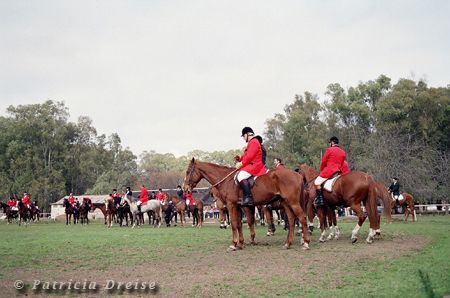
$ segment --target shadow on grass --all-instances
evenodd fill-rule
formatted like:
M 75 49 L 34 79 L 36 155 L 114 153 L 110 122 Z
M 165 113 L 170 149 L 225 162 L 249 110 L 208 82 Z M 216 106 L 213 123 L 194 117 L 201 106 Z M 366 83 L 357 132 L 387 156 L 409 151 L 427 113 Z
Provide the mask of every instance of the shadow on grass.
M 424 273 L 420 268 L 418 271 L 420 279 L 423 285 L 425 293 L 428 298 L 435 298 L 436 296 L 432 288 L 431 282 L 429 277 L 428 273 Z

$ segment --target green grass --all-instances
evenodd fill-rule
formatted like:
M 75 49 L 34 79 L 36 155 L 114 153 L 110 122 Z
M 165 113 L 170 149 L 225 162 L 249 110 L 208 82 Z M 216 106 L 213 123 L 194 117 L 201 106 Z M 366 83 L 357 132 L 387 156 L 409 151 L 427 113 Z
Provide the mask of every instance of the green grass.
M 143 257 L 173 263 L 173 276 L 177 275 L 179 266 L 183 267 L 185 259 L 189 258 L 201 268 L 210 265 L 211 260 L 220 258 L 225 272 L 222 279 L 213 278 L 205 285 L 194 277 L 186 294 L 190 296 L 209 295 L 227 296 L 232 292 L 233 296 L 294 297 L 439 297 L 450 294 L 450 217 L 438 216 L 420 217 L 415 224 L 396 221 L 390 225 L 382 225 L 383 239 L 387 245 L 392 239 L 405 238 L 419 235 L 427 238 L 428 242 L 423 248 L 403 253 L 400 257 L 385 256 L 369 257 L 352 261 L 352 254 L 369 247 L 363 242 L 367 232 L 367 223 L 360 232 L 360 243 L 352 246 L 348 239 L 355 222 L 346 220 L 339 223 L 344 232 L 343 239 L 337 242 L 341 251 L 337 252 L 333 243 L 317 244 L 318 232 L 314 233 L 310 251 L 304 252 L 300 250 L 296 236 L 294 249 L 283 251 L 281 247 L 286 235 L 284 231 L 278 231 L 276 236 L 269 238 L 264 237 L 265 227 L 257 227 L 257 239 L 269 244 L 252 247 L 247 247 L 242 251 L 231 253 L 225 252 L 231 240 L 231 232 L 218 229 L 217 225 L 206 225 L 203 229 L 185 228 L 164 228 L 156 229 L 147 226 L 134 229 L 114 227 L 108 230 L 101 222 L 87 226 L 66 226 L 61 223 L 41 223 L 22 227 L 0 223 L 0 282 L 13 279 L 10 272 L 21 271 L 53 271 L 70 272 L 77 269 L 111 271 L 124 266 L 124 260 L 117 256 L 126 256 L 126 267 L 132 272 L 134 266 L 141 263 Z M 254 266 L 254 273 L 244 275 L 243 267 Z M 171 295 L 173 290 L 163 286 L 160 293 Z M 286 267 L 273 270 L 270 264 L 276 267 L 279 263 Z M 257 258 L 258 253 L 264 255 L 263 261 Z M 191 268 L 183 268 L 184 272 L 190 272 Z M 203 292 L 206 285 L 210 292 Z M 323 263 L 327 257 L 333 260 Z M 245 236 L 248 240 L 248 232 L 246 227 Z

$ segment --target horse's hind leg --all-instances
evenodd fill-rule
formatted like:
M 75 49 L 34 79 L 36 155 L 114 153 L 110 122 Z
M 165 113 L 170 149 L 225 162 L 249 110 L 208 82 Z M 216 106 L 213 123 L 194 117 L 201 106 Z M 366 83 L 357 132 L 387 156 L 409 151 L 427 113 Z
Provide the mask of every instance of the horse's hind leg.
M 248 226 L 249 226 L 250 234 L 250 244 L 252 245 L 256 245 L 255 236 L 256 235 L 255 230 L 255 222 L 256 222 L 254 214 L 255 214 L 255 210 L 254 207 L 245 207 L 244 209 L 246 214 Z
M 358 240 L 358 233 L 360 229 L 366 218 L 366 217 L 363 212 L 360 205 L 353 203 L 350 207 L 356 214 L 358 218 L 358 222 L 354 229 L 352 230 L 352 234 L 351 238 L 353 244 L 354 243 Z
M 293 202 L 295 202 L 295 204 L 291 204 L 292 211 L 293 211 L 295 215 L 298 219 L 300 223 L 302 228 L 303 238 L 304 242 L 302 246 L 303 249 L 309 249 L 310 236 L 309 233 L 306 221 L 306 216 L 298 202 L 298 201 L 299 200 L 294 198 Z M 295 223 L 292 224 L 295 226 Z

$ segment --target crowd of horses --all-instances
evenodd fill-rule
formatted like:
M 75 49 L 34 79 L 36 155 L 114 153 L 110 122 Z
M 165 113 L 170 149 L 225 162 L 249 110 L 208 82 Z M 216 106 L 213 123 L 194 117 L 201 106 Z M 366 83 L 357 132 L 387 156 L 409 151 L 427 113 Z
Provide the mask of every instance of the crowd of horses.
M 18 200 L 17 203 L 17 210 L 13 210 L 9 205 L 5 203 L 0 201 L 0 208 L 2 208 L 7 220 L 8 224 L 14 222 L 12 221 L 17 221 L 19 225 L 26 224 L 33 222 L 39 221 L 40 214 L 40 210 L 35 202 L 30 204 L 29 209 L 22 201 Z
M 186 212 L 189 217 L 192 215 L 193 221 L 193 226 L 201 227 L 203 223 L 203 207 L 204 205 L 202 200 L 198 200 L 197 204 L 188 206 L 185 200 L 179 198 L 178 196 L 167 193 L 164 202 L 154 199 L 150 200 L 139 208 L 137 202 L 136 198 L 129 196 L 117 197 L 113 199 L 108 199 L 101 203 L 93 203 L 91 199 L 87 197 L 83 198 L 81 204 L 77 201 L 75 206 L 71 205 L 66 197 L 63 201 L 63 206 L 65 210 L 66 221 L 66 225 L 79 223 L 89 225 L 89 212 L 94 212 L 97 208 L 101 211 L 104 217 L 104 224 L 111 228 L 115 223 L 121 226 L 129 226 L 133 227 L 145 224 L 144 215 L 147 214 L 149 224 L 158 227 L 161 225 L 163 215 L 168 225 L 174 220 L 177 225 L 179 217 L 181 226 L 186 225 Z
M 220 213 L 220 228 L 232 227 L 232 244 L 228 250 L 242 249 L 245 245 L 242 230 L 242 222 L 245 217 L 250 231 L 250 243 L 255 245 L 255 210 L 259 211 L 260 221 L 268 224 L 268 235 L 273 235 L 275 231 L 273 212 L 277 212 L 278 220 L 283 219 L 288 233 L 284 247 L 289 248 L 292 244 L 295 225 L 300 226 L 301 243 L 302 249 L 309 249 L 310 236 L 315 216 L 319 218 L 320 235 L 319 242 L 340 238 L 340 230 L 337 224 L 335 207 L 349 207 L 356 215 L 358 221 L 351 234 L 351 240 L 354 244 L 358 239 L 358 231 L 368 217 L 370 226 L 366 242 L 371 243 L 381 235 L 380 222 L 377 206 L 379 201 L 383 204 L 386 222 L 391 222 L 391 210 L 397 206 L 385 186 L 366 173 L 354 171 L 337 179 L 329 192 L 324 190 L 325 206 L 315 206 L 314 201 L 316 193 L 313 184 L 314 179 L 318 176 L 318 172 L 306 164 L 301 164 L 296 171 L 285 169 L 272 170 L 253 181 L 252 191 L 255 207 L 241 207 L 242 192 L 232 177 L 237 169 L 191 159 L 187 169 L 183 185 L 184 191 L 191 191 L 204 178 L 211 184 L 210 192 Z M 63 205 L 65 212 L 67 225 L 71 223 L 89 224 L 89 213 L 99 209 L 104 215 L 105 225 L 111 228 L 115 222 L 120 226 L 135 226 L 144 224 L 144 214 L 147 214 L 149 224 L 159 228 L 163 215 L 168 227 L 173 221 L 177 225 L 179 217 L 181 226 L 186 225 L 186 213 L 193 217 L 193 226 L 202 227 L 204 218 L 204 201 L 199 197 L 195 206 L 187 206 L 186 201 L 173 194 L 167 193 L 165 201 L 151 200 L 145 205 L 138 207 L 137 199 L 130 196 L 108 200 L 102 203 L 94 202 L 87 196 L 73 206 L 64 198 Z M 27 208 L 19 200 L 17 212 L 13 212 L 7 204 L 0 202 L 9 223 L 16 218 L 20 224 L 39 219 L 39 209 L 32 204 L 31 209 Z M 405 221 L 410 214 L 415 221 L 414 202 L 412 195 L 404 193 L 400 204 L 406 207 Z
M 313 182 L 319 173 L 311 167 L 305 164 L 301 164 L 296 171 L 285 169 L 270 170 L 266 175 L 259 177 L 254 181 L 252 192 L 256 207 L 270 206 L 266 216 L 269 227 L 269 233 L 273 233 L 274 227 L 273 223 L 272 210 L 282 210 L 287 223 L 288 235 L 283 247 L 288 248 L 292 245 L 295 224 L 300 224 L 301 245 L 304 250 L 309 248 L 311 224 L 315 215 L 319 218 L 321 233 L 319 241 L 325 241 L 329 239 L 339 237 L 340 231 L 337 224 L 335 208 L 339 206 L 348 207 L 355 213 L 358 221 L 351 234 L 351 240 L 354 244 L 358 239 L 358 233 L 363 223 L 368 217 L 370 226 L 366 242 L 371 243 L 381 235 L 380 222 L 377 206 L 379 201 L 383 203 L 387 223 L 391 221 L 391 211 L 395 204 L 387 188 L 383 185 L 374 180 L 372 176 L 364 172 L 354 171 L 346 175 L 340 176 L 329 191 L 324 191 L 325 206 L 314 206 L 315 192 Z M 211 163 L 198 161 L 193 158 L 187 167 L 183 186 L 184 190 L 192 190 L 203 178 L 212 185 L 211 189 L 212 195 L 220 200 L 227 208 L 230 214 L 232 230 L 232 243 L 228 250 L 242 249 L 244 245 L 244 239 L 242 229 L 242 215 L 245 214 L 250 232 L 250 244 L 255 244 L 255 209 L 251 207 L 241 208 L 242 192 L 233 178 L 236 169 Z M 415 220 L 414 201 L 410 194 L 403 193 L 404 199 L 399 203 L 407 205 L 406 219 L 410 213 Z M 331 233 L 327 236 L 327 229 Z

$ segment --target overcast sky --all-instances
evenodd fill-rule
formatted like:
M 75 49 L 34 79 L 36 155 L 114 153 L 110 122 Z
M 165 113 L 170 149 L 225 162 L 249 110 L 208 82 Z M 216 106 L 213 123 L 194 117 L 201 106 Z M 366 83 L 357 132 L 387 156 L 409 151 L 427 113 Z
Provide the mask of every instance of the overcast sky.
M 316 93 L 323 99 L 326 85 L 337 82 L 346 88 L 385 74 L 396 82 L 399 78 L 425 79 L 432 86 L 445 86 L 450 83 L 450 1 L 261 1 L 50 1 L 0 0 L 0 116 L 9 105 L 41 103 L 48 99 L 65 102 L 73 122 L 81 115 L 90 116 L 99 133 L 119 133 L 124 146 L 139 154 L 144 150 L 183 155 L 195 149 L 209 151 L 239 149 L 245 145 L 239 134 L 243 126 L 250 126 L 258 133 L 263 133 L 266 120 L 283 111 L 284 106 L 293 102 L 294 95 L 309 91 Z

